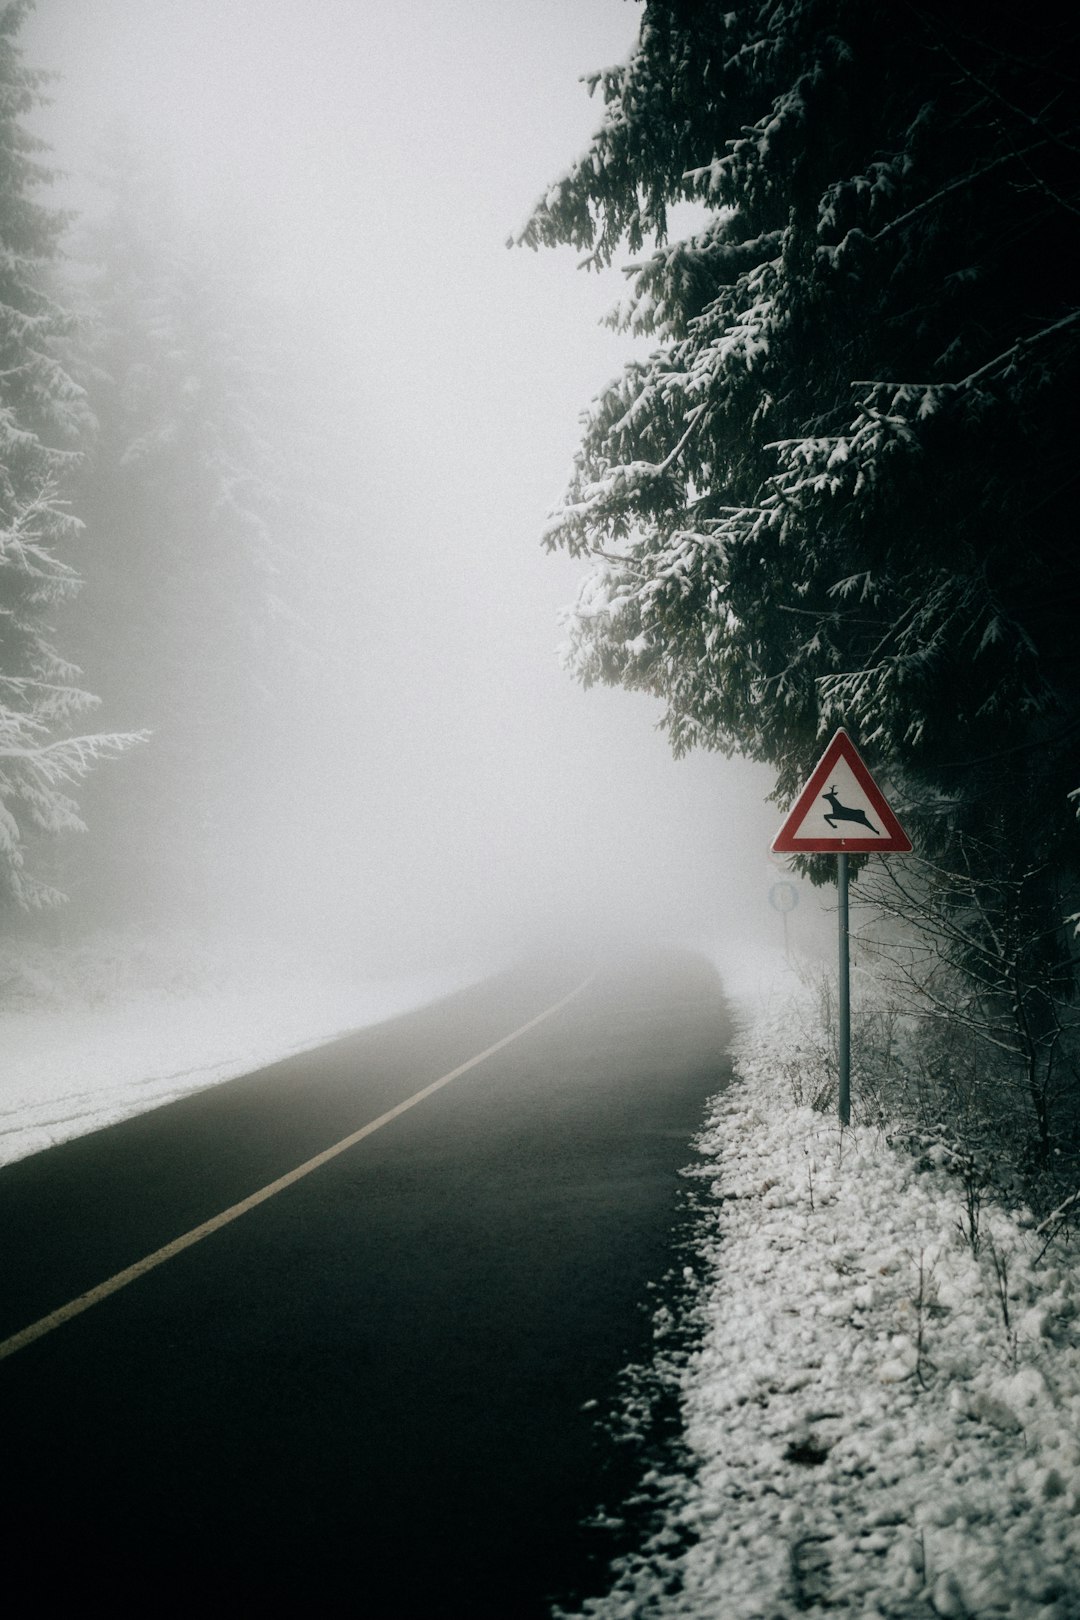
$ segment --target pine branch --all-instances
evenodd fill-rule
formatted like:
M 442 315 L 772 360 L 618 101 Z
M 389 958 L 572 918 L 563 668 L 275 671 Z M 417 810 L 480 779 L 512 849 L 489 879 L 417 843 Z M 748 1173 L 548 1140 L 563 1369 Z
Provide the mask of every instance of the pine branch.
M 0 746 L 0 760 L 12 760 L 31 767 L 44 780 L 52 784 L 84 777 L 95 763 L 111 754 L 117 754 L 148 740 L 152 734 L 149 730 L 128 733 L 99 734 L 60 739 L 34 747 L 7 745 Z
M 967 388 L 1006 363 L 1013 357 L 1017 357 L 1025 350 L 1080 320 L 1080 310 L 1075 310 L 1027 338 L 1020 339 L 1008 349 L 955 385 L 959 388 Z
M 1048 138 L 1044 138 L 1018 150 L 1011 150 L 983 167 L 962 176 L 888 223 L 870 237 L 871 242 L 880 242 L 950 196 L 968 187 L 1004 166 L 1048 144 Z
M 1028 112 L 1013 102 L 993 84 L 989 82 L 966 63 L 950 48 L 943 35 L 926 14 L 909 0 L 905 0 L 906 6 L 938 41 L 938 47 L 967 80 L 977 86 L 989 100 L 995 102 L 1021 121 L 1043 132 L 1044 137 L 1072 155 L 1080 155 L 1080 148 L 1051 129 L 1039 115 Z M 968 43 L 972 43 L 970 36 L 966 36 Z

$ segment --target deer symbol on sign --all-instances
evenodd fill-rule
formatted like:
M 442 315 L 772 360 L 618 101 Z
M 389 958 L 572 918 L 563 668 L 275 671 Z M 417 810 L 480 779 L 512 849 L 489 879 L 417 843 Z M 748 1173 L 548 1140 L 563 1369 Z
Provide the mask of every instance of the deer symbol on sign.
M 879 831 L 869 820 L 864 810 L 844 806 L 840 801 L 834 784 L 831 790 L 821 797 L 830 803 L 830 813 L 825 814 L 824 819 L 834 829 L 838 821 L 848 821 L 867 827 L 874 835 L 879 835 Z

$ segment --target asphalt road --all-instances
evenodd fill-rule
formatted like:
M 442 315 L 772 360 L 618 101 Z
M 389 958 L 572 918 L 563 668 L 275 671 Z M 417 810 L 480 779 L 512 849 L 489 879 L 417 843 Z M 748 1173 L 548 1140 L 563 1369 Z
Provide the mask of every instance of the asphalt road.
M 600 1587 L 608 1546 L 579 1522 L 621 1486 L 589 1403 L 611 1404 L 620 1368 L 648 1350 L 647 1287 L 669 1268 L 683 1166 L 706 1099 L 725 1083 L 728 1034 L 718 981 L 702 960 L 660 953 L 605 968 L 560 1010 L 309 1175 L 0 1363 L 3 1572 L 10 1592 L 22 1571 L 39 1602 L 77 1580 L 116 1612 L 254 1612 L 274 1600 L 292 1612 L 353 1615 L 365 1620 L 529 1620 Z M 588 978 L 590 965 L 570 961 L 525 967 L 427 1008 L 0 1170 L 0 1339 L 6 1338 L 300 1164 L 519 1028 Z

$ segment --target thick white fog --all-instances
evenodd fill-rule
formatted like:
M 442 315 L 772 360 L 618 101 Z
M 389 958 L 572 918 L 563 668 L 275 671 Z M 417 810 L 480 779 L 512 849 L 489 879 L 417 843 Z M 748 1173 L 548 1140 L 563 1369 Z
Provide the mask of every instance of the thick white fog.
M 467 7 L 415 0 L 40 0 L 22 38 L 29 64 L 57 71 L 52 104 L 33 118 L 65 173 L 55 198 L 81 211 L 104 130 L 120 116 L 174 198 L 288 315 L 288 339 L 303 357 L 303 388 L 324 406 L 329 453 L 310 472 L 334 485 L 319 493 L 348 513 L 344 556 L 311 556 L 311 570 L 337 570 L 318 642 L 331 650 L 324 701 L 293 716 L 297 756 L 280 760 L 281 797 L 251 816 L 250 864 L 276 924 L 293 913 L 308 927 L 324 916 L 399 950 L 413 942 L 500 949 L 552 925 L 693 938 L 713 932 L 778 943 L 782 921 L 769 907 L 770 773 L 712 756 L 673 761 L 650 701 L 613 690 L 583 692 L 558 665 L 559 610 L 575 598 L 581 565 L 542 553 L 539 535 L 568 478 L 582 409 L 628 354 L 628 343 L 599 326 L 621 283 L 579 271 L 572 252 L 539 256 L 504 245 L 538 195 L 577 155 L 601 115 L 578 76 L 626 57 L 641 13 L 622 0 L 474 0 Z M 137 692 L 124 723 L 139 724 Z

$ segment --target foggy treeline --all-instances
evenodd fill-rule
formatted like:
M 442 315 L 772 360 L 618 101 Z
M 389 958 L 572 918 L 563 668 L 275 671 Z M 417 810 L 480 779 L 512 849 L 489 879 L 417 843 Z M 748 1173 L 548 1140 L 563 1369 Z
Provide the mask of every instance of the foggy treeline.
M 571 153 L 594 116 L 573 69 L 626 51 L 634 16 L 601 0 L 568 33 L 554 12 L 521 25 L 499 7 L 481 8 L 464 33 L 427 5 L 388 28 L 373 8 L 244 0 L 235 5 L 19 0 L 2 8 L 3 138 L 5 568 L 2 898 L 7 928 L 74 940 L 96 927 L 225 926 L 308 938 L 338 928 L 373 969 L 402 952 L 501 949 L 539 932 L 689 933 L 714 931 L 747 895 L 768 931 L 766 775 L 718 776 L 715 760 L 673 765 L 652 713 L 578 693 L 557 664 L 558 610 L 572 594 L 572 575 L 544 561 L 538 536 L 565 469 L 581 399 L 610 369 L 610 336 L 588 330 L 608 302 L 565 265 L 568 290 L 504 244 L 557 154 Z M 498 137 L 517 118 L 516 148 Z
M 5 637 L 7 837 L 3 877 L 10 897 L 35 907 L 65 897 L 102 919 L 129 920 L 148 911 L 203 917 L 247 862 L 270 807 L 283 830 L 303 822 L 304 738 L 290 726 L 297 709 L 328 701 L 338 649 L 316 642 L 322 594 L 343 586 L 334 566 L 341 518 L 319 501 L 326 436 L 316 432 L 269 303 L 168 202 L 124 128 L 113 129 L 96 165 L 97 209 L 74 224 L 63 264 L 56 262 L 61 217 L 35 199 L 38 156 L 27 150 L 11 112 L 3 129 L 5 161 L 7 510 L 5 520 L 9 635 Z M 21 7 L 5 12 L 6 107 L 24 110 L 34 90 L 20 74 L 15 37 Z M 61 741 L 68 718 L 93 714 L 93 729 L 77 743 Z M 84 774 L 84 767 L 110 753 L 129 753 L 121 768 Z M 90 830 L 78 843 L 54 841 L 78 813 Z M 80 671 L 93 671 L 93 699 L 82 692 Z

